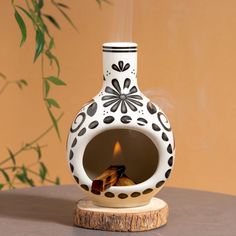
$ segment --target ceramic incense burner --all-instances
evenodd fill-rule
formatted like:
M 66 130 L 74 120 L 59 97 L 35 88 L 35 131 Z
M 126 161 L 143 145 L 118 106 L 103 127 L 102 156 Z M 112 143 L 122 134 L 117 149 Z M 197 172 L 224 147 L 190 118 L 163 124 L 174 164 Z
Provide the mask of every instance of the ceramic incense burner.
M 72 124 L 70 131 L 67 145 L 69 166 L 73 176 L 78 185 L 96 205 L 108 207 L 131 207 L 144 205 L 149 203 L 151 199 L 163 186 L 170 175 L 174 160 L 175 148 L 172 130 L 169 122 L 163 111 L 155 104 L 150 101 L 139 89 L 137 83 L 137 44 L 128 42 L 103 43 L 103 85 L 101 91 L 79 111 Z M 136 183 L 135 185 L 125 186 L 112 186 L 108 188 L 103 192 L 93 191 L 91 187 L 93 179 L 100 175 L 104 169 L 112 165 L 124 165 L 126 168 L 126 175 Z M 117 142 L 119 147 L 117 152 Z

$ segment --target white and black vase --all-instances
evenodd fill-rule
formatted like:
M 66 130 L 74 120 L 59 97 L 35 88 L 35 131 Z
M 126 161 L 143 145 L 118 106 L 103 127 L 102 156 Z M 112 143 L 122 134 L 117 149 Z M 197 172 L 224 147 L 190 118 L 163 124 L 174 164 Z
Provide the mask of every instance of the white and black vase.
M 166 116 L 160 108 L 149 100 L 139 89 L 137 83 L 137 44 L 128 42 L 103 43 L 103 85 L 101 91 L 79 111 L 72 124 L 69 135 L 67 145 L 69 166 L 73 176 L 78 185 L 88 196 L 97 205 L 109 207 L 133 207 L 147 204 L 151 199 L 163 186 L 166 181 L 169 177 L 174 163 L 175 147 L 172 130 L 169 122 Z M 109 188 L 104 192 L 91 191 L 92 180 L 99 175 L 108 167 L 115 164 L 121 164 L 126 166 L 126 174 L 138 184 L 127 186 L 113 186 Z M 118 157 L 113 154 L 114 145 L 117 141 L 121 144 L 122 150 Z

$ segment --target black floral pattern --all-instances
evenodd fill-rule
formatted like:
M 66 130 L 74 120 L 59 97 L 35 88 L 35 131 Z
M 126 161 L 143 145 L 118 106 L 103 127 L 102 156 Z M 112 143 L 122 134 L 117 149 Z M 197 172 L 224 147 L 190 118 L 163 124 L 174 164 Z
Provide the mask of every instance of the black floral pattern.
M 134 94 L 138 92 L 136 86 L 134 86 L 130 88 L 131 82 L 130 78 L 126 78 L 123 85 L 123 89 L 121 89 L 120 85 L 117 79 L 113 79 L 112 82 L 114 89 L 108 86 L 105 88 L 105 92 L 109 94 L 102 97 L 102 101 L 107 101 L 102 105 L 105 107 L 111 106 L 110 110 L 113 112 L 117 111 L 118 108 L 121 107 L 121 112 L 123 113 L 127 113 L 127 107 L 128 107 L 133 111 L 137 111 L 137 107 L 135 105 L 139 106 L 143 106 L 143 104 L 139 101 L 143 99 L 142 98 L 141 96 L 136 94 Z
M 130 64 L 128 63 L 125 64 L 125 66 L 123 61 L 119 61 L 118 64 L 119 65 L 113 64 L 112 65 L 112 69 L 113 69 L 119 72 L 123 72 L 129 69 L 130 68 Z

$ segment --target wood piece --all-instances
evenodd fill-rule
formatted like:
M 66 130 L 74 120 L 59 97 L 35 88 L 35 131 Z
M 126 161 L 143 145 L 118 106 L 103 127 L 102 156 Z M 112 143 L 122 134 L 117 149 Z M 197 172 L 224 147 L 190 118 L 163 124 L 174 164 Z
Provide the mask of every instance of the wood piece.
M 129 208 L 112 208 L 100 207 L 93 204 L 90 200 L 86 199 L 82 199 L 78 201 L 76 207 L 74 217 L 74 225 L 85 228 L 101 230 L 110 231 L 125 231 L 123 232 L 132 231 L 145 231 L 157 228 L 162 226 L 167 223 L 168 213 L 168 207 L 167 203 L 160 199 L 156 198 L 152 198 L 151 202 L 145 206 Z
M 120 177 L 124 174 L 125 170 L 126 169 L 124 165 L 118 165 L 116 166 L 111 166 L 105 170 L 104 171 L 101 175 L 95 178 L 92 183 L 92 191 L 96 191 L 101 192 L 105 191 L 106 189 L 116 184 L 116 183 Z
M 125 174 L 119 178 L 115 185 L 116 186 L 127 186 L 133 185 L 137 184 L 126 175 Z

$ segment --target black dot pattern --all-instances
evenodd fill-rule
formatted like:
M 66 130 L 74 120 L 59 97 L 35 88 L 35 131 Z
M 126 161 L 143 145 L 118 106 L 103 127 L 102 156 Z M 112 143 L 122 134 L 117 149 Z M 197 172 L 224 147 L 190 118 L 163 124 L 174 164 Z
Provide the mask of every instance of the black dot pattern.
M 122 116 L 121 118 L 121 122 L 125 124 L 127 124 L 131 122 L 132 118 L 129 116 Z
M 135 198 L 141 195 L 141 193 L 139 192 L 133 192 L 131 195 L 131 197 Z
M 163 132 L 162 135 L 162 139 L 165 141 L 169 141 L 168 136 L 167 137 L 166 133 Z
M 128 195 L 124 193 L 120 193 L 118 196 L 118 198 L 123 199 L 127 198 L 128 196 Z
M 78 136 L 81 136 L 85 134 L 86 132 L 86 128 L 83 128 L 78 134 Z
M 152 102 L 148 102 L 147 105 L 147 110 L 148 110 L 150 114 L 154 114 L 158 111 L 157 110 L 155 106 Z
M 171 171 L 171 169 L 168 169 L 165 174 L 165 177 L 168 178 L 169 178 Z
M 154 190 L 150 188 L 149 188 L 143 191 L 143 193 L 144 195 L 152 192 Z
M 137 119 L 138 123 L 137 124 L 141 126 L 143 126 L 148 123 L 146 119 L 142 118 L 139 118 Z
M 173 164 L 173 156 L 171 156 L 168 161 L 168 165 L 171 167 Z
M 77 183 L 78 185 L 79 183 L 79 178 L 77 176 L 73 175 L 73 177 Z
M 111 198 L 115 197 L 114 193 L 110 192 L 106 192 L 105 195 L 106 197 Z
M 98 121 L 94 121 L 90 123 L 88 127 L 91 129 L 93 129 L 97 127 L 99 123 Z
M 69 160 L 73 160 L 72 159 L 74 155 L 73 151 L 71 149 L 69 155 Z
M 92 188 L 91 192 L 96 195 L 101 195 L 101 192 L 97 190 L 93 189 Z
M 70 167 L 72 174 L 74 170 L 74 167 L 70 162 Z
M 173 150 L 172 151 L 172 147 L 170 143 L 167 148 L 167 152 L 170 154 L 172 154 Z
M 152 125 L 152 129 L 155 131 L 160 131 L 161 130 L 159 126 L 157 124 L 153 123 Z
M 89 187 L 87 185 L 83 184 L 80 185 L 82 189 L 83 188 L 85 191 L 89 191 Z
M 96 102 L 93 103 L 89 106 L 87 110 L 87 114 L 91 117 L 94 116 L 97 110 L 97 106 L 98 107 Z
M 72 143 L 71 147 L 73 148 L 77 143 L 77 138 L 75 137 Z
M 156 184 L 156 188 L 160 188 L 165 182 L 166 181 L 160 181 Z
M 113 122 L 114 121 L 114 117 L 112 116 L 108 116 L 106 117 L 105 117 L 103 121 L 105 124 L 109 124 Z

